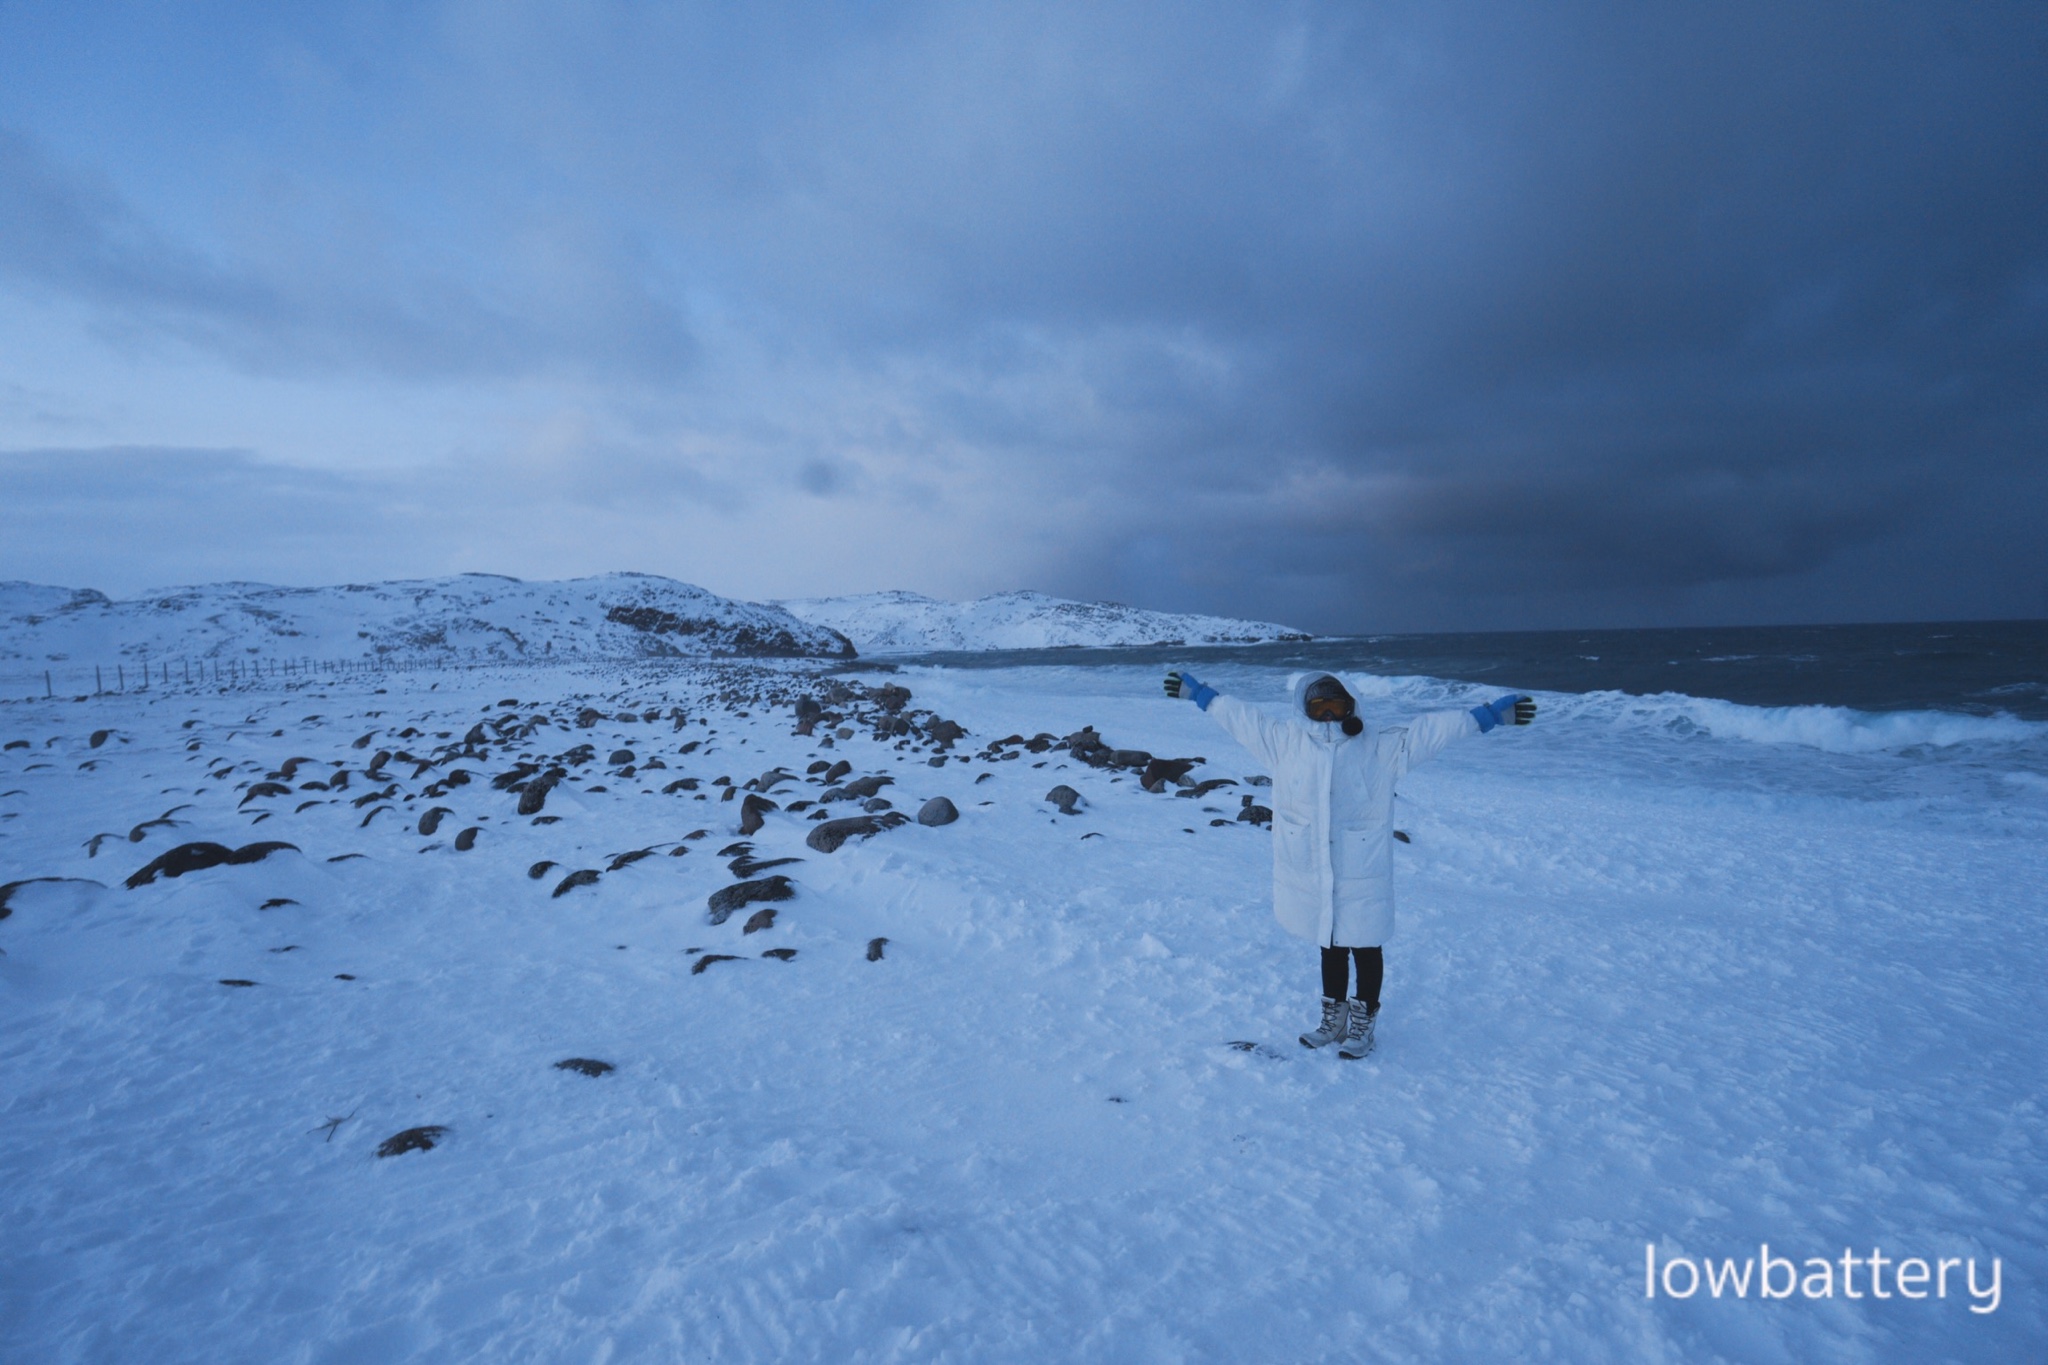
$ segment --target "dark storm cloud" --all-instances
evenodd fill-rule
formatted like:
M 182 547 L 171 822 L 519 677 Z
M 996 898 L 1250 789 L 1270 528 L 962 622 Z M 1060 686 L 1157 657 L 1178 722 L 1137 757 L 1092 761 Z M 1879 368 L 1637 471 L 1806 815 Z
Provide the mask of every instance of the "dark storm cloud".
M 260 365 L 280 350 L 298 365 L 529 375 L 567 367 L 615 386 L 611 443 L 586 443 L 586 465 L 659 471 L 675 448 L 708 451 L 735 481 L 878 519 L 876 534 L 911 541 L 962 507 L 995 508 L 980 537 L 1041 545 L 1031 587 L 1354 629 L 2048 611 L 2048 384 L 2048 12 L 2037 5 L 1328 5 L 824 6 L 803 10 L 449 5 L 393 58 L 373 41 L 329 62 L 388 66 L 373 92 L 340 97 L 287 153 L 379 230 L 329 251 L 282 218 L 241 248 L 188 246 L 18 139 L 0 147 L 0 269 Z M 1000 588 L 962 565 L 936 592 Z

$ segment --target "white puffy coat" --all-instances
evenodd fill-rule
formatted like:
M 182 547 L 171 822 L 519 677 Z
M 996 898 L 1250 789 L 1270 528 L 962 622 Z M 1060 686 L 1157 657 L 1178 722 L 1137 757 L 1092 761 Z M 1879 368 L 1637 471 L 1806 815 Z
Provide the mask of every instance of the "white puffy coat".
M 1291 709 L 1285 712 L 1218 694 L 1206 712 L 1266 766 L 1273 778 L 1274 916 L 1289 933 L 1325 946 L 1368 947 L 1384 944 L 1394 927 L 1392 808 L 1395 784 L 1409 769 L 1435 756 L 1455 738 L 1482 733 L 1477 719 L 1467 711 L 1431 711 L 1394 726 L 1368 726 L 1357 736 L 1345 736 L 1337 724 L 1310 721 L 1302 711 L 1305 691 L 1322 673 L 1297 677 Z M 1365 693 L 1350 680 L 1343 680 L 1355 697 Z

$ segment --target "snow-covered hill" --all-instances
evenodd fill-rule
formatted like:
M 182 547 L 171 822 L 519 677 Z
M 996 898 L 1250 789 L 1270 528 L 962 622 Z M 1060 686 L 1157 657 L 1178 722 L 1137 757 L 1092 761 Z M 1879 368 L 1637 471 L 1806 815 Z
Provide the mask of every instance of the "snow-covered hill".
M 189 659 L 417 660 L 443 662 L 560 660 L 647 657 L 851 657 L 853 648 L 841 634 L 797 619 L 778 607 L 741 603 L 662 576 L 622 573 L 556 582 L 531 583 L 494 575 L 468 574 L 445 578 L 317 588 L 288 588 L 241 582 L 177 588 L 117 602 L 99 592 L 0 582 L 0 668 Z
M 919 652 L 1167 644 L 1234 644 L 1311 639 L 1311 635 L 1286 626 L 1201 615 L 1155 612 L 1109 603 L 1083 603 L 1027 591 L 1002 593 L 967 602 L 941 601 L 910 592 L 897 591 L 842 597 L 783 600 L 777 604 L 804 621 L 830 628 L 849 638 L 863 655 Z

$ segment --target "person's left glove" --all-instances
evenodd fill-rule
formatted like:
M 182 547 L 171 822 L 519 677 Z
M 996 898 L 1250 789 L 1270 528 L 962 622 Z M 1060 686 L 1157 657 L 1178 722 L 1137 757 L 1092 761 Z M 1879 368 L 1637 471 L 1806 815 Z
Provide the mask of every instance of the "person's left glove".
M 1216 690 L 1201 683 L 1192 674 L 1176 670 L 1167 673 L 1164 682 L 1164 691 L 1169 698 L 1194 700 L 1200 709 L 1206 711 L 1210 703 L 1218 694 Z
M 1537 711 L 1537 704 L 1528 696 L 1511 694 L 1488 704 L 1473 708 L 1471 713 L 1480 724 L 1481 733 L 1486 733 L 1496 726 L 1505 724 L 1526 725 L 1531 724 Z

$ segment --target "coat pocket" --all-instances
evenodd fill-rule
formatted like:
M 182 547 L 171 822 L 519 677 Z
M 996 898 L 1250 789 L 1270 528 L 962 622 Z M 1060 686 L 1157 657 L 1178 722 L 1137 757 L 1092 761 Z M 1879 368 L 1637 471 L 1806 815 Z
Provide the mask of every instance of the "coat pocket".
M 1317 879 L 1319 870 L 1312 827 L 1309 822 L 1284 812 L 1276 811 L 1273 823 L 1273 836 L 1275 843 L 1276 861 L 1282 870 L 1299 878 L 1306 884 L 1313 884 Z

